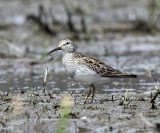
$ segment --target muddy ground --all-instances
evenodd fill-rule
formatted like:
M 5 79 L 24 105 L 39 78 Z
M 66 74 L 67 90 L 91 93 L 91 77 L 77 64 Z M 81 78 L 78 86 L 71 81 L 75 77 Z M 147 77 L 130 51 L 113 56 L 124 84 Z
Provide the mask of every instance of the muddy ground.
M 47 132 L 49 133 L 58 132 L 62 132 L 64 131 L 73 133 L 78 132 L 86 132 L 84 133 L 93 132 L 152 132 L 156 132 L 160 131 L 159 124 L 160 115 L 159 108 L 160 110 L 159 102 L 159 98 L 155 100 L 154 106 L 150 103 L 151 95 L 145 95 L 141 94 L 137 95 L 128 95 L 127 100 L 123 102 L 122 95 L 95 94 L 95 99 L 93 104 L 83 104 L 84 95 L 80 94 L 55 94 L 55 92 L 44 93 L 40 93 L 32 91 L 28 91 L 27 93 L 21 92 L 11 93 L 1 96 L 0 101 L 0 109 L 1 113 L 0 128 L 1 132 L 7 133 L 10 132 L 39 132 L 43 133 Z
M 23 0 L 1 0 L 0 3 L 0 92 L 0 132 L 8 133 L 17 132 L 62 132 L 65 128 L 67 132 L 121 132 L 159 132 L 160 114 L 160 110 L 159 96 L 155 99 L 155 104 L 149 103 L 160 86 L 160 32 L 154 28 L 149 30 L 144 25 L 145 23 L 140 24 L 140 26 L 135 27 L 136 22 L 149 22 L 151 10 L 149 0 L 111 0 L 113 1 L 105 0 L 68 0 L 64 5 L 64 1 L 56 0 Z M 89 104 L 89 99 L 87 104 L 82 104 L 88 90 L 88 85 L 79 83 L 73 84 L 72 80 L 66 75 L 61 61 L 62 53 L 58 52 L 47 57 L 49 51 L 57 46 L 59 41 L 67 38 L 73 40 L 77 46 L 77 52 L 84 53 L 90 56 L 94 57 L 119 70 L 139 75 L 137 79 L 110 79 L 103 85 L 96 85 L 96 92 L 94 104 Z M 67 28 L 67 12 L 66 6 L 67 4 L 73 16 L 73 21 L 76 31 Z M 48 72 L 46 88 L 46 92 L 43 94 L 43 81 L 46 68 L 48 68 Z M 44 15 L 41 22 L 37 21 L 37 17 L 43 7 Z M 85 18 L 86 30 L 80 23 L 83 16 Z M 44 27 L 45 22 L 49 26 L 50 30 Z M 128 91 L 127 99 L 125 100 L 126 91 Z M 56 21 L 52 23 L 53 17 Z

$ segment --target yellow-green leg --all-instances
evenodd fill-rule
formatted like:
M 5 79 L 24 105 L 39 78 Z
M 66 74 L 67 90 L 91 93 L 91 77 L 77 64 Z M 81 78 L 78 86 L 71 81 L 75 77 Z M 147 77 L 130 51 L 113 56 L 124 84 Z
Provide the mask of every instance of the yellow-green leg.
M 95 88 L 93 84 L 91 84 L 91 86 L 93 89 L 92 94 L 92 98 L 90 103 L 93 103 L 94 96 L 95 92 Z
M 84 101 L 84 105 L 85 104 L 87 100 L 91 93 L 91 89 L 92 85 L 89 85 L 89 90 L 88 94 L 85 99 Z

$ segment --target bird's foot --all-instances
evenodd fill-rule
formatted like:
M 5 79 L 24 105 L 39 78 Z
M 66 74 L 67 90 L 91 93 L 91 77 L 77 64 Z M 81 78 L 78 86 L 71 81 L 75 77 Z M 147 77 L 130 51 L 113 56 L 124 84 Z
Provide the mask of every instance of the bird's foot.
M 86 104 L 86 101 L 84 100 L 83 104 Z

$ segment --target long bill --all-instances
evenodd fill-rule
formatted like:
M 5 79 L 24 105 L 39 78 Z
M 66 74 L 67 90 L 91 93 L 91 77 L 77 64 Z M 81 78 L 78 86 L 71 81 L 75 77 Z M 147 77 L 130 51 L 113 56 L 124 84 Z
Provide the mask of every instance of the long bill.
M 61 47 L 58 47 L 54 49 L 49 52 L 48 54 L 52 54 L 50 53 L 54 52 L 58 50 L 61 50 Z

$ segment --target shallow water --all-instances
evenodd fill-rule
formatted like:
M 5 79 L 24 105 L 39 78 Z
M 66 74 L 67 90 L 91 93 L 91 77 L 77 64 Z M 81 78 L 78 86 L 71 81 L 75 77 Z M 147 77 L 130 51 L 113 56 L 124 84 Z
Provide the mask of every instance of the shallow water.
M 117 48 L 118 38 L 116 43 L 111 44 L 113 45 L 106 45 L 111 48 L 109 48 L 111 53 L 107 55 L 99 50 L 100 51 L 95 51 L 99 46 L 92 44 L 92 41 L 86 46 L 83 45 L 83 41 L 78 50 L 76 51 L 82 52 L 82 48 L 86 48 L 83 52 L 96 58 L 117 69 L 138 75 L 138 79 L 111 79 L 103 85 L 96 85 L 96 93 L 101 94 L 105 93 L 110 94 L 124 94 L 128 88 L 129 93 L 133 94 L 140 93 L 150 93 L 155 85 L 159 87 L 160 83 L 159 78 L 160 74 L 160 70 L 159 63 L 160 65 L 159 49 L 155 47 L 149 51 L 146 48 L 149 46 L 143 44 L 144 49 L 138 49 L 138 51 L 131 51 L 133 48 L 126 45 L 134 45 L 130 43 L 125 43 L 125 41 L 120 42 L 121 43 L 123 42 L 123 46 L 124 52 L 121 48 L 118 52 Z M 70 80 L 64 70 L 64 68 L 61 61 L 62 53 L 58 52 L 48 56 L 43 57 L 40 53 L 35 53 L 36 49 L 34 49 L 24 58 L 15 58 L 11 59 L 7 58 L 1 58 L 0 71 L 1 75 L 0 80 L 0 93 L 6 92 L 13 89 L 24 90 L 24 91 L 31 90 L 37 88 L 36 92 L 37 91 L 42 91 L 43 85 L 43 81 L 45 70 L 48 66 L 49 70 L 47 80 L 47 85 L 46 90 L 48 91 L 52 90 L 56 93 L 87 93 L 88 89 L 88 85 L 86 84 L 77 83 L 74 87 L 71 78 Z M 44 52 L 42 47 L 39 47 L 40 51 Z M 125 51 L 130 51 L 129 54 Z M 137 39 L 135 36 L 135 43 Z M 159 38 L 153 37 L 157 40 Z M 96 55 L 100 53 L 103 55 Z M 152 41 L 155 39 L 149 39 Z M 48 49 L 44 51 L 50 51 Z M 121 55 L 120 51 L 123 51 Z M 93 50 L 92 53 L 89 51 Z
M 47 85 L 46 90 L 48 91 L 52 90 L 56 93 L 79 93 L 83 94 L 88 92 L 88 84 L 76 83 L 74 87 L 72 79 L 68 78 L 67 74 L 65 73 L 64 68 L 61 61 L 62 53 L 58 52 L 53 54 L 49 56 L 43 57 L 45 61 L 41 61 L 41 53 L 36 55 L 40 57 L 40 61 L 37 57 L 31 58 L 33 57 L 21 58 L 12 58 L 14 59 L 3 58 L 1 59 L 0 70 L 1 75 L 0 80 L 0 93 L 6 92 L 13 89 L 24 90 L 24 91 L 31 90 L 35 90 L 37 87 L 36 91 L 43 91 L 43 81 L 45 70 L 48 67 L 49 70 L 47 80 Z M 139 75 L 137 79 L 108 79 L 104 85 L 96 85 L 96 93 L 101 94 L 105 93 L 110 94 L 124 94 L 128 90 L 130 94 L 143 93 L 150 93 L 155 85 L 159 87 L 160 83 L 159 77 L 160 75 L 160 69 L 159 65 L 160 61 L 159 54 L 159 50 L 155 48 L 154 54 L 152 51 L 144 51 L 144 49 L 137 54 L 136 52 L 132 52 L 128 56 L 124 51 L 122 55 L 114 55 L 113 53 L 109 55 L 96 55 L 89 53 L 91 52 L 84 51 L 84 53 L 88 53 L 88 55 L 92 56 L 106 63 L 114 68 L 131 73 Z M 88 47 L 85 49 L 97 49 L 97 45 Z M 112 50 L 117 49 L 112 44 Z M 79 51 L 84 46 L 82 45 L 77 51 Z M 54 57 L 50 61 L 49 57 L 50 58 Z M 99 53 L 101 52 L 96 52 Z
M 159 75 L 157 75 L 151 78 L 143 76 L 140 76 L 136 79 L 123 79 L 125 78 L 117 79 L 110 79 L 106 81 L 107 82 L 102 85 L 95 85 L 96 89 L 96 94 L 105 94 L 103 93 L 110 94 L 125 94 L 125 93 L 127 89 L 130 94 L 135 94 L 139 93 L 148 94 L 152 91 L 156 91 L 155 90 L 154 86 L 160 86 L 160 82 L 158 81 Z M 66 75 L 64 74 L 54 74 L 50 75 L 50 73 L 47 79 L 47 85 L 45 88 L 47 92 L 53 91 L 57 94 L 63 93 L 64 94 L 71 94 L 77 93 L 81 94 L 86 93 L 88 92 L 89 88 L 87 84 L 75 82 Z M 0 93 L 2 94 L 5 92 L 17 90 L 22 91 L 30 91 L 32 90 L 36 92 L 42 92 L 43 90 L 43 82 L 44 76 L 42 75 L 36 75 L 38 76 L 26 77 L 18 77 L 11 79 L 6 79 L 5 75 L 0 78 L 0 86 L 1 90 Z

